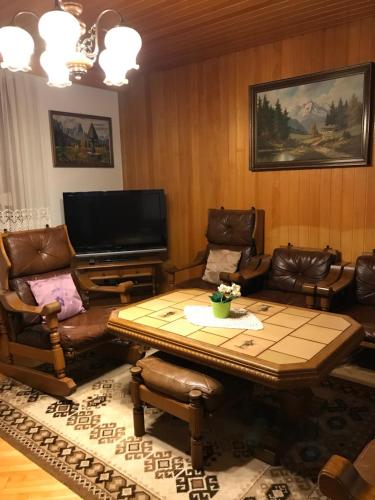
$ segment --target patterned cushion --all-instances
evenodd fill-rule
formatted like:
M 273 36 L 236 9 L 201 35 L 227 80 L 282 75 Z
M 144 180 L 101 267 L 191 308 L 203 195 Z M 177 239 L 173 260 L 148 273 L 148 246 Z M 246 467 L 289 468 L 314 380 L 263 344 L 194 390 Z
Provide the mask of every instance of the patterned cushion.
M 236 271 L 241 257 L 241 251 L 234 251 L 223 249 L 220 250 L 211 250 L 208 257 L 204 275 L 203 275 L 202 279 L 210 283 L 218 284 L 220 283 L 219 274 L 221 272 L 227 272 L 231 273 Z
M 52 278 L 29 281 L 27 281 L 35 298 L 39 306 L 43 306 L 52 302 L 57 301 L 61 304 L 61 310 L 58 314 L 58 320 L 64 320 L 78 314 L 84 310 L 82 302 L 72 278 L 70 274 L 64 274 Z

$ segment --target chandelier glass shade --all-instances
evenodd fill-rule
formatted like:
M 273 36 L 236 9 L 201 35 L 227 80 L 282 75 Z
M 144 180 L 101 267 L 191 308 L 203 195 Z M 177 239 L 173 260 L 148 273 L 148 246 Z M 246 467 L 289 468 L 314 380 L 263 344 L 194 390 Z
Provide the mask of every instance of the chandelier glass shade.
M 82 12 L 82 5 L 72 1 L 55 0 L 55 9 L 44 13 L 38 20 L 38 33 L 45 43 L 45 50 L 40 57 L 40 63 L 48 78 L 48 85 L 61 88 L 71 86 L 71 77 L 80 80 L 93 66 L 97 59 L 105 74 L 104 83 L 110 86 L 120 86 L 129 82 L 126 77 L 129 70 L 139 68 L 136 59 L 142 45 L 142 41 L 138 32 L 132 28 L 122 25 L 122 17 L 116 10 L 108 9 L 100 13 L 94 25 L 87 29 L 85 24 L 78 18 Z M 31 71 L 30 60 L 34 50 L 34 41 L 31 35 L 24 29 L 15 24 L 23 14 L 37 17 L 33 12 L 20 12 L 13 18 L 13 25 L 0 28 L 0 51 L 2 58 L 1 67 L 14 71 Z M 99 32 L 101 19 L 108 14 L 114 14 L 119 18 L 120 24 L 108 30 L 104 38 L 105 48 L 99 53 Z

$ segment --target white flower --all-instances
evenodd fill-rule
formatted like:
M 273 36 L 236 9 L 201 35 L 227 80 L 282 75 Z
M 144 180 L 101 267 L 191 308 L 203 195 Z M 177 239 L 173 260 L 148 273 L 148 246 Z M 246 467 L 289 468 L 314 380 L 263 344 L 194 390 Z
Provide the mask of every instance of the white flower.
M 218 287 L 218 291 L 221 293 L 226 294 L 230 294 L 232 290 L 232 287 L 230 286 L 224 285 L 226 284 L 222 284 Z
M 233 282 L 231 286 L 230 286 L 223 284 L 219 285 L 217 289 L 222 298 L 221 300 L 224 301 L 230 301 L 233 299 L 241 296 L 241 291 L 240 293 L 241 288 L 240 285 L 238 285 L 234 283 Z
M 233 282 L 231 286 L 232 290 L 231 295 L 233 295 L 235 297 L 240 297 L 241 295 L 241 289 L 240 285 L 238 285 L 234 283 Z

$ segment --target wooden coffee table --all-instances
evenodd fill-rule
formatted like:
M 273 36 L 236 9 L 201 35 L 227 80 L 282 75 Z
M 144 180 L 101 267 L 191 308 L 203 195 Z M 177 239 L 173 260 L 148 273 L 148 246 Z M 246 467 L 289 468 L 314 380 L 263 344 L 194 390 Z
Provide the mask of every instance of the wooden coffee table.
M 361 342 L 364 336 L 362 326 L 350 317 L 314 310 L 255 300 L 244 297 L 234 300 L 232 307 L 244 308 L 254 313 L 263 324 L 263 330 L 234 329 L 198 326 L 188 321 L 184 315 L 184 307 L 190 305 L 210 305 L 209 292 L 197 289 L 184 289 L 167 293 L 114 311 L 109 318 L 108 327 L 111 331 L 132 340 L 173 354 L 276 389 L 280 405 L 279 432 L 267 434 L 262 440 L 261 446 L 254 451 L 256 457 L 272 464 L 276 464 L 305 420 L 304 415 L 313 411 L 311 387 L 317 384 Z
M 309 387 L 317 383 L 345 358 L 363 340 L 363 331 L 361 325 L 348 316 L 266 302 L 257 301 L 250 298 L 242 297 L 233 302 L 232 307 L 244 308 L 254 313 L 263 323 L 264 329 L 256 331 L 243 329 L 233 329 L 213 327 L 204 327 L 192 324 L 184 317 L 184 307 L 188 305 L 210 305 L 209 292 L 197 289 L 184 289 L 167 293 L 114 311 L 109 318 L 108 327 L 111 331 L 143 344 L 174 354 L 271 387 L 282 389 L 295 389 Z

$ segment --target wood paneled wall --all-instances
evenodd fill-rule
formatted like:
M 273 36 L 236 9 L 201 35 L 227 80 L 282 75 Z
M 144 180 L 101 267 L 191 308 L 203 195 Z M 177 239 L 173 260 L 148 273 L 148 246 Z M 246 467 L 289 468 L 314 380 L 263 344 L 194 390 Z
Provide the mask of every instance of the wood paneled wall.
M 248 166 L 249 151 L 248 138 L 249 132 L 248 85 L 375 60 L 375 17 L 370 17 L 359 21 L 291 38 L 182 67 L 137 78 L 120 96 L 120 108 L 124 169 L 124 188 L 164 188 L 168 195 L 170 255 L 175 263 L 182 264 L 190 260 L 205 243 L 204 235 L 209 207 L 244 208 L 254 205 L 266 210 L 265 248 L 268 253 L 276 246 L 290 242 L 300 246 L 322 247 L 328 244 L 342 250 L 344 258 L 353 260 L 363 251 L 375 248 L 375 166 L 361 167 L 269 172 L 250 172 Z

